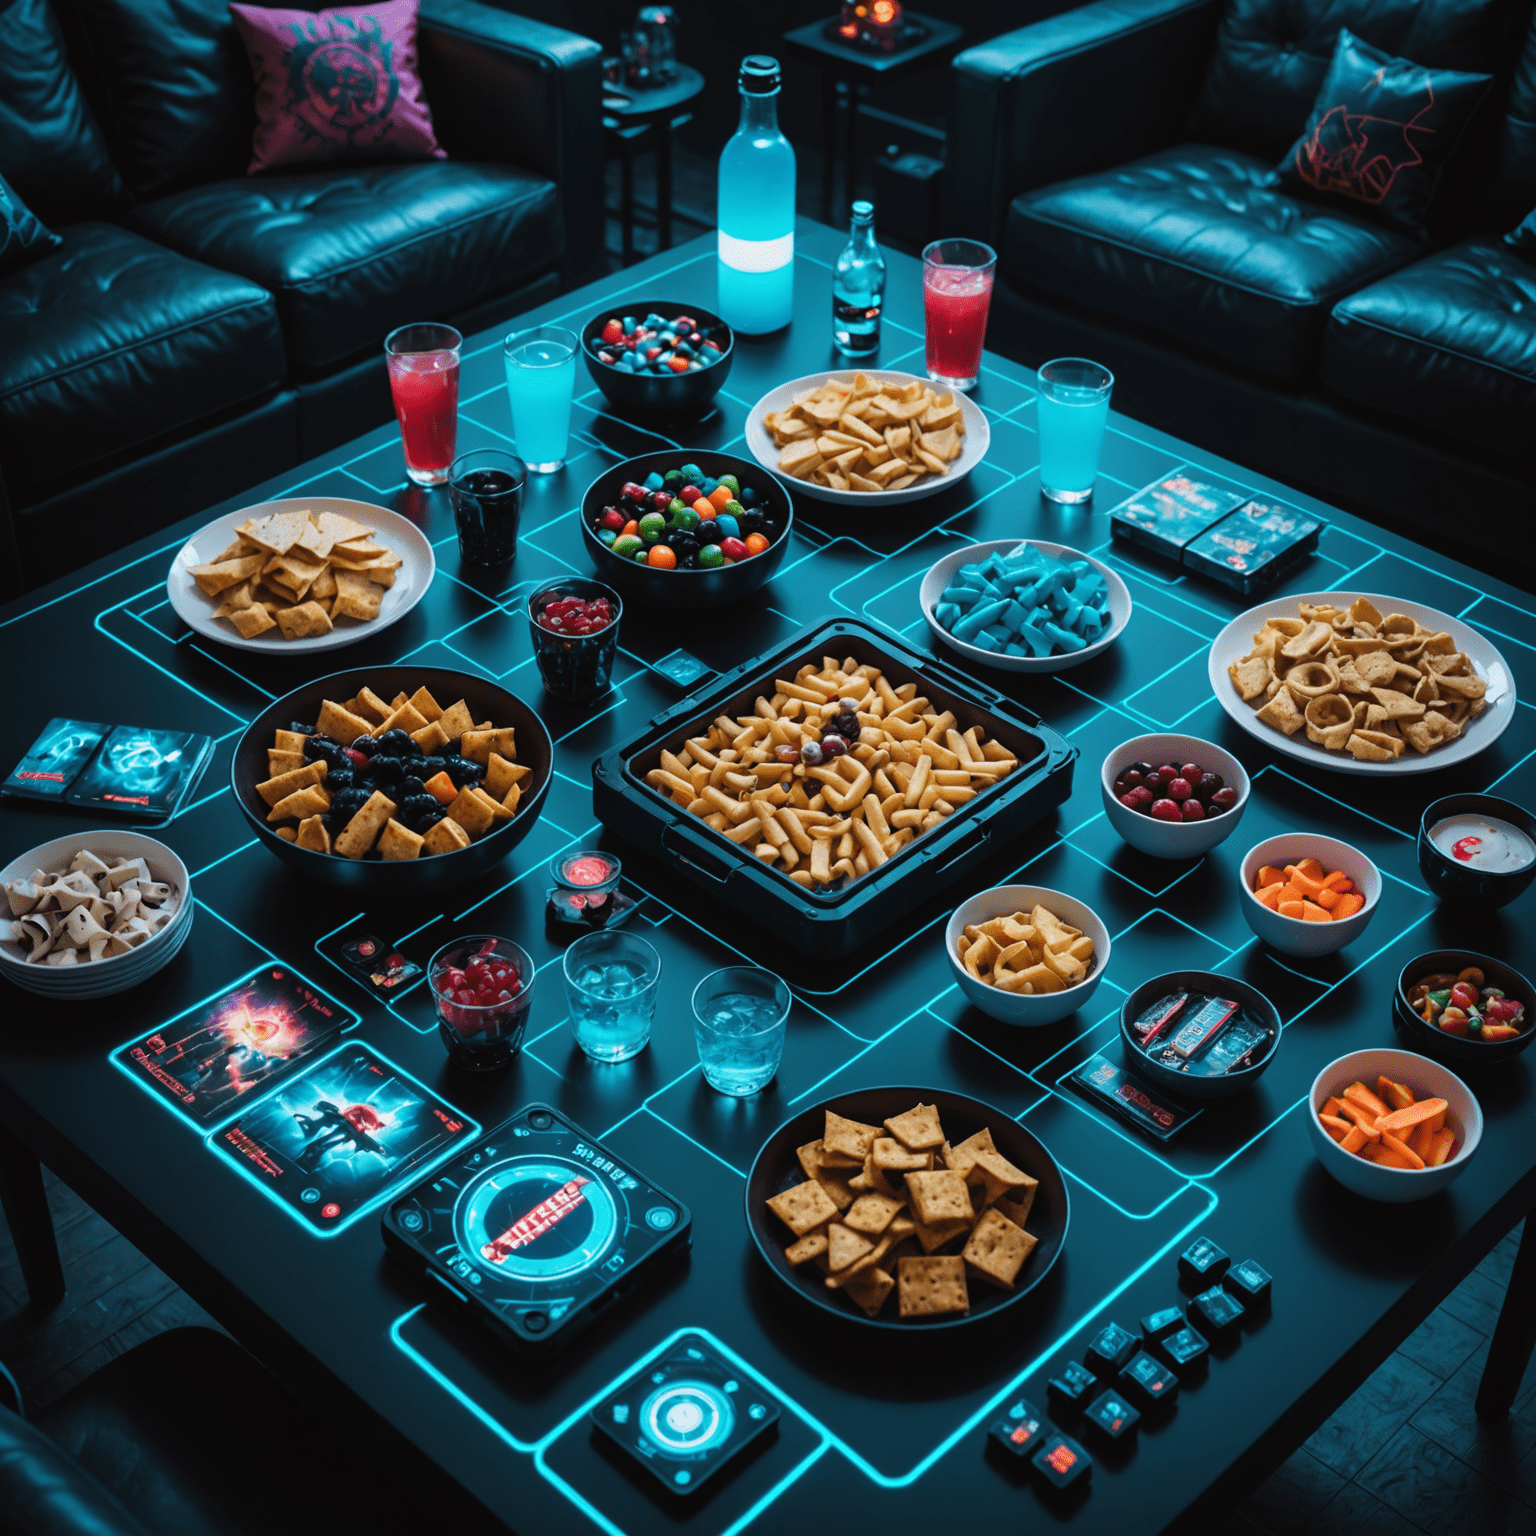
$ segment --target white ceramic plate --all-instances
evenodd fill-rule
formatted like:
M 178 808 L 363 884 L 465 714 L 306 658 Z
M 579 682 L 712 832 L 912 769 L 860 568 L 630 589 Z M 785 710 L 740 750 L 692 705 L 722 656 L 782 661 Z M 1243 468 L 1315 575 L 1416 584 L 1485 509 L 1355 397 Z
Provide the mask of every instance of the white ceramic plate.
M 229 513 L 200 529 L 175 556 L 168 576 L 167 593 L 175 612 L 198 634 L 219 644 L 246 651 L 290 656 L 340 649 L 386 628 L 405 616 L 425 595 L 436 571 L 432 546 L 418 527 L 402 516 L 379 506 L 348 499 L 321 496 L 272 500 Z M 276 627 L 247 640 L 230 623 L 211 617 L 216 603 L 205 595 L 189 572 L 189 567 L 207 562 L 231 544 L 241 523 L 275 513 L 302 509 L 334 512 L 375 528 L 378 541 L 403 557 L 393 586 L 386 589 L 377 619 L 362 621 L 344 617 L 328 635 L 288 641 Z
M 857 371 L 901 386 L 918 381 L 943 394 L 945 388 L 913 374 L 871 367 L 863 370 L 825 371 L 785 383 L 766 393 L 750 410 L 744 433 L 750 454 L 766 469 L 774 473 L 796 495 L 843 505 L 873 508 L 915 502 L 942 491 L 963 479 L 985 456 L 990 445 L 990 429 L 985 413 L 964 394 L 956 391 L 965 427 L 961 456 L 951 464 L 948 475 L 931 475 L 901 490 L 876 492 L 840 491 L 780 473 L 777 468 L 780 452 L 763 424 L 764 414 L 789 408 L 795 395 L 833 379 L 851 384 Z
M 1032 539 L 1027 543 L 1054 558 L 1068 562 L 1082 559 L 1104 576 L 1109 594 L 1110 626 L 1100 640 L 1079 651 L 1051 657 L 1017 657 L 992 652 L 955 638 L 937 621 L 934 611 L 941 595 L 956 572 L 964 565 L 982 562 L 992 553 L 1007 554 L 1020 544 L 1019 538 L 973 544 L 943 557 L 928 570 L 921 585 L 919 597 L 922 612 L 935 638 L 974 664 L 1006 671 L 1042 674 L 1056 673 L 1082 664 L 1103 652 L 1123 632 L 1134 608 L 1130 592 L 1118 574 L 1092 556 L 1063 545 Z
M 1395 776 L 1427 773 L 1469 760 L 1493 744 L 1511 723 L 1517 706 L 1514 676 L 1498 649 L 1474 628 L 1444 612 L 1388 595 L 1353 591 L 1278 595 L 1254 606 L 1228 624 L 1214 640 L 1208 658 L 1209 685 L 1226 713 L 1255 740 L 1290 758 L 1342 773 L 1375 776 Z M 1272 615 L 1295 616 L 1298 603 L 1329 604 L 1344 608 L 1363 595 L 1383 613 L 1403 613 L 1431 630 L 1448 632 L 1459 649 L 1468 655 L 1476 672 L 1488 685 L 1484 712 L 1468 722 L 1456 740 L 1423 756 L 1410 747 L 1392 762 L 1360 762 L 1345 752 L 1333 752 L 1309 740 L 1303 731 L 1291 738 L 1258 720 L 1255 707 L 1241 700 L 1226 671 L 1252 649 L 1252 636 Z

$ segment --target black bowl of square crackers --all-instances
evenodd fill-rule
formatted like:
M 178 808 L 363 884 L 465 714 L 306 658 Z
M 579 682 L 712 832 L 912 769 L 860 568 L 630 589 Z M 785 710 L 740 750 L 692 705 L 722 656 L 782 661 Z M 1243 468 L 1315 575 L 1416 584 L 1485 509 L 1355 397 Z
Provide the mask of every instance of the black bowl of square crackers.
M 746 1193 L 746 1221 L 769 1270 L 810 1304 L 858 1325 L 890 1330 L 953 1328 L 991 1316 L 1016 1302 L 1042 1282 L 1064 1249 L 1069 1222 L 1069 1196 L 1061 1169 L 1039 1139 L 1001 1110 L 971 1097 L 933 1089 L 882 1086 L 835 1095 L 794 1117 L 767 1140 L 750 1169 Z
M 546 799 L 552 776 L 553 745 L 544 723 L 530 706 L 500 686 L 471 673 L 439 668 L 381 664 L 324 676 L 274 702 L 248 726 L 235 751 L 231 773 L 234 796 L 259 840 L 293 868 L 312 879 L 376 899 L 449 894 L 496 866 L 530 833 Z

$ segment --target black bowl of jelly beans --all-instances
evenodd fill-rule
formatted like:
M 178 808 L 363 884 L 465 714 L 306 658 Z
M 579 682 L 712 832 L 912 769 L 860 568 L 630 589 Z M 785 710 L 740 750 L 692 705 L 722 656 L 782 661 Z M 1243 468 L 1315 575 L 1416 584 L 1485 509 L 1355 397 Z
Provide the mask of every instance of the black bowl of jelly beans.
M 730 327 L 715 313 L 668 299 L 634 299 L 593 316 L 582 328 L 582 353 L 593 382 L 622 415 L 652 418 L 695 418 L 705 413 L 728 376 L 733 359 L 734 337 Z
M 754 460 L 713 452 L 687 453 L 669 449 L 629 459 L 603 472 L 585 491 L 580 510 L 585 547 L 599 577 L 618 591 L 625 601 L 657 607 L 695 608 L 727 605 L 759 589 L 769 580 L 787 553 L 794 512 L 788 490 Z M 710 504 L 712 518 L 694 509 L 700 501 Z

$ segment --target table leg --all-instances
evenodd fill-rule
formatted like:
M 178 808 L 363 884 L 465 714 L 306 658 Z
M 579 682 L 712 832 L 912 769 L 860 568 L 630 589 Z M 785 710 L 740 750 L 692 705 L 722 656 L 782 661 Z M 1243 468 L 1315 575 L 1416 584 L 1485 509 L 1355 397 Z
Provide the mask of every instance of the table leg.
M 3 1207 L 31 1301 L 38 1306 L 51 1307 L 61 1301 L 66 1287 L 39 1161 L 29 1149 L 7 1129 L 0 1126 L 0 1203 Z
M 634 236 L 634 196 L 632 146 L 626 142 L 621 149 L 621 262 L 626 267 L 635 262 Z
M 1536 1210 L 1527 1218 L 1476 1399 L 1475 1410 L 1480 1419 L 1501 1420 L 1508 1416 L 1536 1344 Z
M 833 192 L 833 178 L 835 166 L 835 150 L 838 83 L 830 67 L 822 69 L 822 223 L 832 224 Z
M 656 151 L 657 203 L 657 252 L 670 249 L 672 245 L 672 153 L 673 124 L 659 122 L 653 130 L 657 136 Z

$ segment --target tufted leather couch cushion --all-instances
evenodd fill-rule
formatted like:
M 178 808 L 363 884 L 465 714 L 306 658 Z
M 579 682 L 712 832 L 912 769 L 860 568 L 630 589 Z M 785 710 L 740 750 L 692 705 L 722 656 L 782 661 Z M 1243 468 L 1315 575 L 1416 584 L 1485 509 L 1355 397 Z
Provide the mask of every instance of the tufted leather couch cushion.
M 276 295 L 289 357 L 303 369 L 318 370 L 378 346 L 391 328 L 422 316 L 455 313 L 553 263 L 561 252 L 562 234 L 556 186 L 543 178 L 509 165 L 448 162 L 389 164 L 223 181 L 190 189 L 139 208 L 132 217 L 133 226 L 155 241 L 227 271 L 239 273 Z
M 1227 0 L 1214 53 L 1190 127 L 1195 137 L 1277 160 L 1302 131 L 1329 66 L 1339 29 L 1344 26 L 1374 47 L 1423 66 L 1475 73 L 1495 73 L 1502 42 L 1517 10 L 1516 0 Z
M 1335 308 L 1325 339 L 1321 368 L 1322 381 L 1337 393 L 1461 439 L 1536 463 L 1536 267 L 1499 239 L 1473 239 L 1423 259 L 1347 298 Z
M 1287 377 L 1303 376 L 1314 362 L 1329 310 L 1339 297 L 1413 258 L 1419 248 L 1404 235 L 1267 186 L 1271 167 L 1259 158 L 1199 145 L 1184 145 L 1108 171 L 1047 186 L 1014 199 L 1008 220 L 1002 257 L 1005 270 L 1020 281 L 1159 330 L 1248 367 Z
M 17 193 L 46 223 L 65 222 L 111 213 L 123 202 L 124 188 L 68 59 L 58 22 L 47 0 L 0 0 L 0 169 Z
M 0 457 L 13 493 L 76 465 L 93 462 L 262 395 L 284 379 L 285 359 L 273 296 L 242 277 L 201 265 L 113 224 L 87 223 L 61 228 L 62 246 L 0 282 L 0 355 L 7 359 L 0 381 Z

